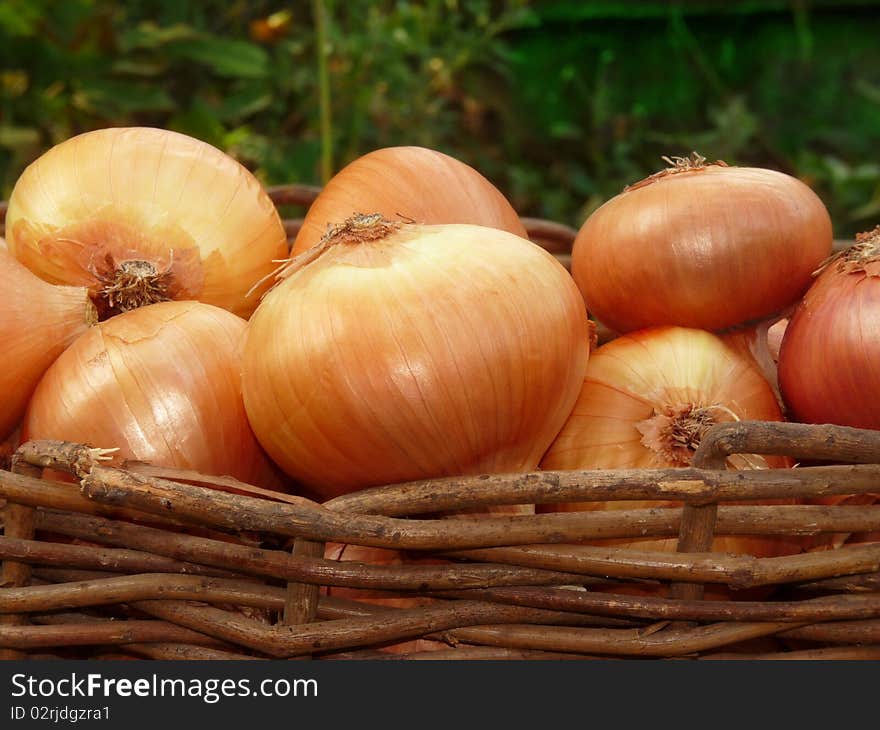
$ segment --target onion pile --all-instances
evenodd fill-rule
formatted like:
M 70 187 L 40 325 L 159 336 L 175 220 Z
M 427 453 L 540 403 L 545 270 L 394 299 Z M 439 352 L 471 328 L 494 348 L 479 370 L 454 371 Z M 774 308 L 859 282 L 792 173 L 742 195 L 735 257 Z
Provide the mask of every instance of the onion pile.
M 528 237 L 518 215 L 500 192 L 476 170 L 448 155 L 421 147 L 405 146 L 379 149 L 357 159 L 340 171 L 330 180 L 309 209 L 294 244 L 293 253 L 297 254 L 316 245 L 332 225 L 336 225 L 356 214 L 379 213 L 391 220 L 407 220 L 424 224 L 466 223 L 501 229 L 523 237 Z
M 89 287 L 102 319 L 158 301 L 196 299 L 248 317 L 258 303 L 258 296 L 246 297 L 255 283 L 275 269 L 273 261 L 288 255 L 285 231 L 274 205 L 256 178 L 235 160 L 208 144 L 174 132 L 149 128 L 110 128 L 82 134 L 56 146 L 30 165 L 18 180 L 10 198 L 5 230 L 10 251 L 37 275 L 50 283 Z
M 0 440 L 6 439 L 20 422 L 33 392 L 44 373 L 71 342 L 97 321 L 97 315 L 85 288 L 52 285 L 40 280 L 5 251 L 0 250 L 0 341 L 2 345 L 3 360 L 0 366 L 0 391 L 3 395 L 0 410 Z
M 240 371 L 246 321 L 224 310 L 198 302 L 167 302 L 148 306 L 111 318 L 79 337 L 49 368 L 33 395 L 24 423 L 23 440 L 56 439 L 120 449 L 119 457 L 214 474 L 230 475 L 248 483 L 271 487 L 278 484 L 277 476 L 256 441 L 246 418 L 241 392 Z
M 243 374 L 244 399 L 250 421 L 264 449 L 288 474 L 327 498 L 368 486 L 432 477 L 533 470 L 568 416 L 577 397 L 588 356 L 588 324 L 582 300 L 568 273 L 551 255 L 526 240 L 498 229 L 467 225 L 426 226 L 400 223 L 374 215 L 354 217 L 334 230 L 321 245 L 295 258 L 277 286 L 266 296 L 249 324 Z
M 8 254 L 0 238 L 0 328 L 6 356 L 0 374 L 0 461 L 23 439 L 57 439 L 119 449 L 119 458 L 230 476 L 267 488 L 286 487 L 285 476 L 321 500 L 373 486 L 449 476 L 548 470 L 687 467 L 709 427 L 730 420 L 782 421 L 785 407 L 797 419 L 880 428 L 880 229 L 860 237 L 856 247 L 828 263 L 811 288 L 813 274 L 830 255 L 833 229 L 825 205 L 804 183 L 776 171 L 708 163 L 696 154 L 634 185 L 596 210 L 582 226 L 574 244 L 571 276 L 551 254 L 529 241 L 520 218 L 502 194 L 476 170 L 442 153 L 418 147 L 381 148 L 352 162 L 331 180 L 308 211 L 289 260 L 284 226 L 259 180 L 222 152 L 186 136 L 155 129 L 131 128 L 93 131 L 56 146 L 28 168 L 15 185 L 7 216 Z M 715 551 L 776 557 L 801 551 L 804 541 L 766 536 L 719 536 Z M 330 543 L 326 557 L 398 566 L 413 561 L 407 553 Z M 615 510 L 678 505 L 669 501 L 542 504 L 540 511 Z M 394 606 L 417 606 L 434 599 L 328 588 L 325 594 Z M 636 538 L 596 541 L 643 550 L 675 550 L 678 538 Z M 736 469 L 789 467 L 788 458 L 734 455 L 727 464 Z M 603 323 L 601 348 L 588 313 Z M 528 505 L 484 511 L 535 511 Z
M 707 331 L 676 327 L 659 327 L 632 333 L 603 345 L 591 355 L 579 397 L 571 415 L 540 464 L 544 470 L 661 468 L 688 466 L 705 431 L 716 423 L 738 420 L 783 420 L 771 386 L 750 360 Z M 714 550 L 768 556 L 799 552 L 799 545 L 781 539 L 739 536 L 715 538 Z M 680 503 L 651 501 L 615 501 L 540 505 L 539 511 L 613 510 L 673 506 Z M 743 469 L 790 466 L 788 459 L 738 454 L 729 458 L 730 466 Z M 648 550 L 675 550 L 677 539 L 600 540 L 598 544 L 611 544 Z
M 785 174 L 765 169 L 729 167 L 721 163 L 708 164 L 697 155 L 689 159 L 677 158 L 672 168 L 642 181 L 604 204 L 588 218 L 578 233 L 573 249 L 572 272 L 592 315 L 619 333 L 657 325 L 676 325 L 717 330 L 768 317 L 792 305 L 809 286 L 812 273 L 830 253 L 832 242 L 831 218 L 821 200 L 807 185 Z

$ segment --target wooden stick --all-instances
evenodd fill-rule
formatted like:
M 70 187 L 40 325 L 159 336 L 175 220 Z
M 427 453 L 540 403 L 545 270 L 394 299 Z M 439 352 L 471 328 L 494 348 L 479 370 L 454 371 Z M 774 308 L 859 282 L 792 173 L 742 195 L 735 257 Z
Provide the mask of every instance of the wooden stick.
M 313 622 L 316 618 L 320 592 L 320 587 L 315 584 L 288 581 L 282 619 L 282 623 L 288 625 L 304 624 Z M 291 555 L 309 558 L 324 558 L 325 544 L 321 542 L 313 542 L 295 539 Z M 302 659 L 310 659 L 312 655 L 303 655 Z
M 661 630 L 664 626 L 631 630 L 579 628 L 518 624 L 489 627 L 485 626 L 466 630 L 477 634 L 481 644 L 517 649 L 565 652 L 592 655 L 658 657 L 687 656 L 756 638 L 772 635 L 789 628 L 789 623 L 729 623 L 670 630 Z
M 120 577 L 124 574 L 114 572 L 58 568 L 47 568 L 37 567 L 32 570 L 32 585 L 44 585 L 48 583 L 67 583 L 116 577 Z
M 81 515 L 63 515 L 39 512 L 38 525 L 61 534 L 90 537 L 102 543 L 131 545 L 141 550 L 237 571 L 323 585 L 400 590 L 438 590 L 513 585 L 557 585 L 590 583 L 584 576 L 670 580 L 693 577 L 705 582 L 724 583 L 740 588 L 783 582 L 809 581 L 843 574 L 868 573 L 880 571 L 880 546 L 867 544 L 827 552 L 779 558 L 760 558 L 706 554 L 673 554 L 587 546 L 528 546 L 452 552 L 451 556 L 480 561 L 489 561 L 489 565 L 430 566 L 373 566 L 303 558 L 278 551 L 262 551 L 191 536 L 170 534 L 160 530 Z M 498 562 L 523 567 L 502 569 Z
M 795 586 L 796 590 L 811 591 L 846 592 L 873 592 L 880 591 L 880 573 L 867 573 L 865 574 L 827 578 Z
M 880 620 L 874 619 L 822 623 L 791 630 L 780 634 L 787 638 L 814 641 L 829 644 L 880 644 Z
M 91 516 L 46 512 L 38 512 L 38 526 L 59 534 L 90 539 L 104 544 L 127 545 L 142 551 L 233 571 L 313 584 L 358 588 L 380 588 L 396 590 L 444 589 L 519 584 L 546 585 L 572 583 L 590 583 L 589 579 L 568 573 L 490 565 L 425 565 L 379 566 L 295 556 L 282 551 L 255 549 L 195 536 L 171 533 L 153 528 Z
M 0 537 L 0 558 L 17 560 L 24 564 L 58 565 L 78 568 L 137 573 L 143 572 L 156 573 L 184 573 L 220 577 L 234 577 L 234 573 L 189 562 L 179 561 L 140 551 L 125 549 L 110 549 L 88 546 Z M 41 521 L 38 515 L 37 522 Z
M 287 593 L 284 608 L 283 623 L 290 625 L 308 623 L 315 620 L 320 589 L 317 584 L 294 582 L 289 582 L 287 586 Z M 324 544 L 295 539 L 292 555 L 309 558 L 324 558 Z
M 880 616 L 880 595 L 831 596 L 801 601 L 735 601 L 691 600 L 546 588 L 517 587 L 445 592 L 436 593 L 440 597 L 495 601 L 507 604 L 561 611 L 583 612 L 603 616 L 694 621 L 791 621 L 795 622 L 874 618 Z
M 570 254 L 578 231 L 569 226 L 544 219 L 524 217 L 520 219 L 526 229 L 530 240 L 537 243 L 550 252 L 556 254 Z
M 880 659 L 880 645 L 871 645 L 867 646 L 854 646 L 828 647 L 817 649 L 765 653 L 761 654 L 741 654 L 730 652 L 720 652 L 704 655 L 698 658 L 702 660 L 794 660 L 798 661 L 811 660 L 875 660 Z
M 77 443 L 55 440 L 37 440 L 24 443 L 17 449 L 13 463 L 25 464 L 35 467 L 36 471 L 18 471 L 17 473 L 25 474 L 34 478 L 39 478 L 42 469 L 47 468 L 68 473 L 78 478 L 84 478 L 95 465 L 112 460 L 111 454 L 117 449 L 100 449 Z
M 33 507 L 10 501 L 2 509 L 4 532 L 3 540 L 12 539 L 30 540 L 34 537 L 35 519 Z M 12 560 L 6 555 L 0 568 L 0 588 L 10 588 L 27 585 L 30 579 L 31 567 L 28 562 Z M 12 457 L 11 464 L 12 472 L 25 477 L 38 476 L 39 470 L 20 460 L 17 454 Z M 0 627 L 25 625 L 29 622 L 26 615 L 10 615 L 0 616 Z M 7 648 L 0 651 L 0 660 L 7 660 L 24 658 L 26 654 Z
M 42 647 L 91 645 L 110 645 L 145 642 L 167 642 L 191 644 L 207 643 L 216 646 L 216 640 L 174 624 L 161 621 L 145 620 L 126 620 L 124 621 L 108 621 L 100 623 L 12 626 L 0 625 L 0 647 L 19 649 L 26 649 Z
M 318 186 L 297 184 L 293 185 L 286 185 L 272 186 L 267 188 L 267 192 L 276 206 L 285 205 L 295 205 L 308 206 L 316 199 L 321 190 Z
M 201 646 L 179 643 L 158 643 L 144 644 L 134 643 L 124 645 L 127 651 L 155 660 L 177 661 L 181 660 L 192 661 L 205 661 L 228 660 L 240 661 L 247 660 L 262 660 L 263 657 L 232 652 Z
M 718 503 L 697 505 L 687 503 L 683 507 L 676 550 L 680 553 L 703 552 L 711 551 L 718 515 Z M 691 462 L 695 468 L 725 470 L 727 456 L 707 448 L 698 448 Z M 670 597 L 674 599 L 691 600 L 701 600 L 704 594 L 704 583 L 675 581 L 670 588 Z
M 744 555 L 728 556 L 706 553 L 689 554 L 655 553 L 578 545 L 574 546 L 535 545 L 449 552 L 450 557 L 487 561 L 597 576 L 620 578 L 651 578 L 661 580 L 685 580 L 689 578 L 708 583 L 722 583 L 738 589 L 781 583 L 795 583 L 848 574 L 880 572 L 880 543 L 848 546 L 832 551 L 768 558 L 756 558 Z
M 461 647 L 452 649 L 440 649 L 429 651 L 398 654 L 374 651 L 352 652 L 322 655 L 321 659 L 332 660 L 430 660 L 438 661 L 459 660 L 491 660 L 498 661 L 521 660 L 537 660 L 541 661 L 562 660 L 595 659 L 600 657 L 568 653 L 548 652 L 532 650 L 520 650 L 495 647 Z
M 730 500 L 758 501 L 796 496 L 815 497 L 872 492 L 880 478 L 880 465 L 849 465 L 744 471 L 718 472 L 694 469 L 573 471 L 449 478 L 364 490 L 329 501 L 325 507 L 343 512 L 397 516 L 503 504 L 580 501 L 651 500 L 676 500 L 696 504 Z M 24 504 L 95 514 L 111 514 L 128 519 L 144 519 L 146 515 L 132 511 L 114 511 L 80 495 L 74 486 L 27 478 L 0 470 L 0 498 Z M 165 524 L 178 527 L 182 524 L 165 517 Z
M 158 514 L 171 514 L 216 527 L 260 531 L 318 541 L 330 541 L 396 549 L 461 549 L 531 543 L 570 542 L 605 538 L 674 534 L 679 528 L 681 509 L 672 508 L 602 512 L 578 512 L 466 520 L 407 520 L 369 515 L 341 514 L 333 510 L 274 502 L 136 475 L 105 467 L 95 467 L 83 481 L 83 492 L 90 498 L 102 503 Z M 822 531 L 836 532 L 880 529 L 880 507 L 774 506 L 757 507 L 725 507 L 719 509 L 718 534 L 815 534 Z M 769 525 L 766 517 L 770 509 L 775 518 Z
M 129 510 L 106 507 L 83 496 L 75 485 L 53 482 L 0 470 L 0 498 L 13 502 L 34 507 L 42 507 L 73 512 L 100 515 L 118 519 L 123 519 L 162 525 L 174 529 L 185 528 L 188 524 L 163 516 L 151 515 Z
M 362 490 L 328 501 L 324 507 L 348 513 L 404 516 L 491 505 L 588 501 L 673 500 L 697 505 L 730 500 L 759 501 L 794 497 L 817 497 L 875 491 L 880 474 L 880 465 L 870 464 L 739 471 L 719 471 L 693 468 L 556 471 L 446 478 L 421 481 Z
M 148 574 L 95 579 L 53 585 L 10 588 L 0 592 L 0 614 L 41 612 L 129 602 L 150 599 L 168 599 L 201 601 L 282 610 L 285 604 L 285 589 L 248 582 L 188 575 Z
M 577 615 L 479 602 L 460 601 L 411 609 L 401 609 L 358 618 L 332 620 L 297 626 L 270 626 L 211 607 L 201 607 L 196 612 L 192 607 L 177 601 L 139 601 L 131 605 L 153 616 L 279 658 L 408 639 L 464 626 L 525 621 L 536 623 L 555 623 L 576 624 L 585 620 Z
M 832 425 L 819 425 L 779 422 L 740 421 L 716 424 L 703 436 L 698 452 L 710 461 L 721 460 L 733 454 L 787 455 L 796 459 L 825 460 L 851 463 L 880 463 L 880 431 Z

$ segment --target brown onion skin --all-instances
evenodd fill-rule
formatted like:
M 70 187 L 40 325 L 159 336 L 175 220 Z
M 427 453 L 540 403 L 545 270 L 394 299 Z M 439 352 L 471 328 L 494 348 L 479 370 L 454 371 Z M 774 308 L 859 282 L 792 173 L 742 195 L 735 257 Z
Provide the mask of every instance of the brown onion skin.
M 589 356 L 587 316 L 579 292 L 565 269 L 545 250 L 507 232 L 480 226 L 450 224 L 429 226 L 405 225 L 383 238 L 360 243 L 337 243 L 271 290 L 249 322 L 242 377 L 244 399 L 250 423 L 266 451 L 291 478 L 327 499 L 371 486 L 442 476 L 533 470 L 566 419 L 576 399 Z
M 242 349 L 247 322 L 226 310 L 202 303 L 189 301 L 155 304 L 118 315 L 90 329 L 65 350 L 44 375 L 32 397 L 24 422 L 22 440 L 55 439 L 119 449 L 118 458 L 144 461 L 160 466 L 190 469 L 206 474 L 233 476 L 250 484 L 278 489 L 282 481 L 255 439 L 245 414 L 240 379 Z
M 778 368 L 781 391 L 792 418 L 806 423 L 828 423 L 861 428 L 880 429 L 880 292 L 880 278 L 863 272 L 845 273 L 832 264 L 819 277 L 804 297 L 787 326 L 780 351 Z
M 30 399 L 42 376 L 66 347 L 96 322 L 97 314 L 85 288 L 53 285 L 44 282 L 11 256 L 5 249 L 0 249 L 0 347 L 3 358 L 0 367 L 0 439 L 5 439 L 22 420 Z
M 335 225 L 358 213 L 380 213 L 388 219 L 406 219 L 425 224 L 466 223 L 505 230 L 526 239 L 528 235 L 518 215 L 500 191 L 475 169 L 452 157 L 437 151 L 417 146 L 402 146 L 378 149 L 357 159 L 338 172 L 328 183 L 310 207 L 292 249 L 294 255 L 313 247 L 326 233 L 329 225 Z
M 573 249 L 572 272 L 591 314 L 615 331 L 625 332 L 657 325 L 679 325 L 715 331 L 770 316 L 795 302 L 810 285 L 812 272 L 829 256 L 832 244 L 831 220 L 823 203 L 807 185 L 785 174 L 767 169 L 711 166 L 703 169 L 671 174 L 622 193 L 595 210 L 579 231 Z
M 568 420 L 540 463 L 543 470 L 668 468 L 683 466 L 663 458 L 645 445 L 637 426 L 663 405 L 674 405 L 686 399 L 700 405 L 717 404 L 733 410 L 739 420 L 783 421 L 774 393 L 748 352 L 709 333 L 693 329 L 659 327 L 626 334 L 600 347 L 590 358 L 579 397 Z M 715 537 L 713 551 L 769 557 L 800 552 L 800 539 L 739 535 Z M 680 502 L 650 500 L 538 504 L 537 513 L 650 509 L 681 506 Z M 678 538 L 621 538 L 592 540 L 584 544 L 624 547 L 630 549 L 675 552 Z M 793 464 L 787 457 L 755 457 L 763 468 L 786 468 Z M 719 421 L 733 420 L 732 416 L 719 411 Z M 789 499 L 774 503 L 792 503 Z

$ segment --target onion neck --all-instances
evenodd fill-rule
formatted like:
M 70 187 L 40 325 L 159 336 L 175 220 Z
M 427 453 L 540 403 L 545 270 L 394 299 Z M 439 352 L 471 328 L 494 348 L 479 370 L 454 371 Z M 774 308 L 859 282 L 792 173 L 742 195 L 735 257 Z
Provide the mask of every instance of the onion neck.
M 816 274 L 821 273 L 835 263 L 837 271 L 847 274 L 865 274 L 869 276 L 880 276 L 880 224 L 872 230 L 856 234 L 855 244 L 845 250 L 834 255 L 820 267 Z
M 153 262 L 140 259 L 131 259 L 117 262 L 108 254 L 102 267 L 92 271 L 101 286 L 93 296 L 94 303 L 101 321 L 105 320 L 112 316 L 148 305 L 171 300 L 171 293 L 173 278 L 170 265 L 166 270 L 160 270 Z
M 663 462 L 675 467 L 685 467 L 690 465 L 694 455 L 708 429 L 720 421 L 719 414 L 734 415 L 725 407 L 720 405 L 700 406 L 692 403 L 665 406 L 659 411 L 655 409 L 654 414 L 635 426 L 642 435 L 641 443 L 655 453 Z
M 727 163 L 722 160 L 711 162 L 695 151 L 686 157 L 671 156 L 663 156 L 661 159 L 668 164 L 668 167 L 626 187 L 625 192 L 647 186 L 663 178 L 684 173 L 700 172 L 712 167 L 728 167 Z
M 267 279 L 276 278 L 276 285 L 313 262 L 332 249 L 338 246 L 359 246 L 382 241 L 400 229 L 403 223 L 414 223 L 411 219 L 396 221 L 387 219 L 380 213 L 365 214 L 357 213 L 338 225 L 331 226 L 316 245 L 287 260 L 275 271 L 255 284 L 248 293 L 248 295 L 260 287 Z

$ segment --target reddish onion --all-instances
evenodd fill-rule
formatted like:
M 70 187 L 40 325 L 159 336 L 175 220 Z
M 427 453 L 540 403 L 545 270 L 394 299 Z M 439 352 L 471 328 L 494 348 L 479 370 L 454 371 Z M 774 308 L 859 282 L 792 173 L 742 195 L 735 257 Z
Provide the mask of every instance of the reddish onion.
M 0 341 L 2 345 L 3 361 L 0 365 L 0 392 L 3 396 L 0 412 L 0 439 L 5 439 L 19 423 L 24 415 L 29 400 L 45 371 L 73 340 L 97 321 L 97 314 L 85 288 L 50 285 L 38 278 L 5 251 L 0 251 Z
M 722 163 L 707 164 L 697 155 L 690 159 L 677 158 L 673 167 L 627 189 L 594 212 L 579 230 L 573 249 L 572 272 L 591 313 L 610 328 L 621 333 L 655 325 L 678 325 L 716 330 L 767 317 L 794 303 L 809 286 L 812 272 L 829 255 L 832 243 L 831 221 L 824 204 L 807 185 L 785 174 L 767 169 L 729 167 Z
M 704 432 L 715 423 L 734 420 L 783 420 L 773 391 L 753 362 L 707 331 L 677 327 L 666 327 L 643 330 L 623 336 L 600 347 L 590 358 L 580 395 L 569 419 L 540 464 L 544 470 L 652 468 L 688 466 Z M 713 550 L 766 556 L 799 552 L 799 546 L 784 540 L 763 537 L 733 536 L 716 538 Z M 676 506 L 676 501 L 617 501 L 539 505 L 538 511 L 616 510 Z M 596 542 L 648 550 L 675 550 L 677 539 L 622 539 Z M 738 454 L 728 460 L 736 468 L 784 467 L 790 464 L 788 459 Z
M 120 449 L 119 458 L 140 460 L 163 466 L 184 468 L 215 475 L 230 475 L 248 483 L 272 487 L 278 483 L 247 422 L 241 395 L 241 353 L 247 322 L 223 309 L 196 302 L 166 302 L 137 309 L 102 322 L 75 341 L 48 370 L 34 393 L 25 421 L 23 439 L 58 439 Z
M 286 234 L 275 207 L 257 179 L 234 159 L 204 142 L 171 131 L 148 128 L 113 128 L 84 133 L 55 146 L 24 170 L 10 197 L 6 228 L 9 250 L 38 276 L 51 283 L 89 287 L 102 318 L 157 301 L 194 299 L 219 306 L 246 317 L 258 304 L 258 297 L 245 298 L 252 285 L 275 269 L 274 261 L 287 255 Z
M 795 311 L 785 332 L 779 356 L 779 377 L 783 397 L 794 419 L 812 423 L 831 423 L 861 428 L 880 429 L 880 409 L 877 404 L 880 397 L 880 225 L 871 232 L 857 235 L 856 244 L 829 262 Z
M 362 156 L 345 167 L 331 179 L 309 209 L 294 243 L 293 253 L 297 254 L 317 244 L 331 225 L 336 225 L 356 214 L 377 212 L 390 219 L 406 219 L 425 224 L 465 223 L 501 229 L 526 238 L 527 233 L 517 214 L 502 194 L 476 170 L 454 158 L 434 150 L 412 146 L 379 149 Z
M 380 216 L 360 216 L 338 228 L 323 244 L 294 260 L 284 279 L 266 296 L 249 324 L 243 375 L 244 398 L 251 425 L 266 450 L 286 472 L 327 498 L 372 485 L 451 475 L 533 470 L 572 409 L 588 358 L 588 323 L 582 300 L 568 273 L 550 254 L 526 240 L 500 230 L 470 225 L 422 226 L 382 220 Z

